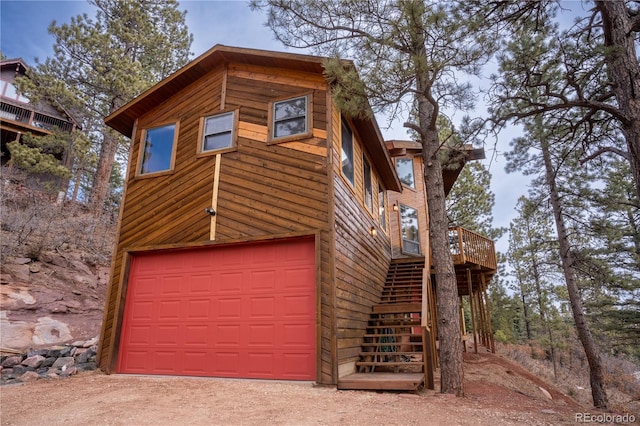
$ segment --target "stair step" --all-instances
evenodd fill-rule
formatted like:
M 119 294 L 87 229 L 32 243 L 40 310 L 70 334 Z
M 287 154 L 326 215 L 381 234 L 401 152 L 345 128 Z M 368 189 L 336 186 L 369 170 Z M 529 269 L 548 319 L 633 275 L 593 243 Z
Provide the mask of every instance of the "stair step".
M 386 346 L 418 346 L 422 347 L 422 341 L 403 341 L 401 342 L 395 342 L 397 343 L 389 342 L 366 342 L 362 343 L 362 347 L 370 347 L 372 348 Z
M 383 362 L 367 361 L 357 361 L 355 366 L 406 366 L 417 365 L 421 366 L 424 364 L 422 360 L 418 361 L 405 361 L 407 362 L 399 361 L 387 361 Z
M 415 356 L 421 356 L 422 352 L 415 351 L 411 351 L 399 352 L 401 351 L 393 352 L 371 351 L 363 351 L 359 353 L 362 356 L 401 356 L 403 355 L 408 357 Z
M 387 337 L 410 337 L 419 338 L 423 337 L 419 334 L 411 333 L 391 333 L 387 334 L 373 333 L 368 333 L 364 335 L 364 338 L 374 338 L 386 336 Z
M 422 309 L 421 303 L 402 303 L 398 304 L 381 304 L 373 306 L 372 311 L 373 314 L 380 314 L 403 313 L 421 313 Z
M 390 318 L 385 320 L 383 317 L 379 319 L 375 319 L 376 323 L 372 323 L 373 319 L 369 319 L 369 325 L 367 325 L 367 330 L 373 329 L 390 328 L 402 328 L 419 327 L 421 322 L 420 319 L 400 318 Z M 392 331 L 395 332 L 395 330 Z

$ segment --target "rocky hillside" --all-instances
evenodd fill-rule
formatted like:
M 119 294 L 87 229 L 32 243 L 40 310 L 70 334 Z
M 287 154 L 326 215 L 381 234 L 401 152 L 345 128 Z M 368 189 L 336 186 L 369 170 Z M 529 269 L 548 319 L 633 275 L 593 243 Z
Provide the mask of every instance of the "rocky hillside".
M 0 348 L 5 349 L 21 349 L 42 347 L 63 343 L 94 338 L 99 335 L 115 227 L 114 221 L 109 218 L 97 217 L 77 204 L 56 204 L 56 196 L 28 188 L 21 179 L 14 176 L 9 180 L 3 167 L 2 190 L 0 203 L 0 239 L 1 243 L 0 274 Z
M 107 266 L 88 263 L 82 258 L 82 254 L 72 249 L 60 250 L 53 252 L 44 252 L 36 259 L 21 257 L 7 257 L 2 264 L 0 278 L 0 347 L 14 349 L 43 346 L 83 339 L 89 339 L 99 334 L 109 270 Z

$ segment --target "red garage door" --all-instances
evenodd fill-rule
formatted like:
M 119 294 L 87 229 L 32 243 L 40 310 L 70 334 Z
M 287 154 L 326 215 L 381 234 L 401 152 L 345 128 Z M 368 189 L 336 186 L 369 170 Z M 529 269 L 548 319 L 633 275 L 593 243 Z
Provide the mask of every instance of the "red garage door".
M 118 372 L 125 373 L 303 380 L 314 380 L 316 359 L 315 266 L 315 249 L 313 238 L 138 255 L 132 257 L 118 359 Z

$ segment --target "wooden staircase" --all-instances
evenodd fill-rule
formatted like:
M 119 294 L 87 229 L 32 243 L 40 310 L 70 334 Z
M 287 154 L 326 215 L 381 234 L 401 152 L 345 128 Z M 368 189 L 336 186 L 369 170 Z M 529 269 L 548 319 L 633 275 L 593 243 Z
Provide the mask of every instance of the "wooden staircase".
M 373 306 L 365 333 L 359 358 L 356 363 L 357 373 L 341 378 L 338 384 L 338 389 L 374 389 L 397 390 L 417 390 L 425 381 L 425 376 L 428 376 L 428 386 L 433 387 L 432 371 L 426 355 L 430 353 L 426 331 L 421 325 L 422 296 L 422 284 L 424 265 L 424 259 L 398 259 L 391 262 L 379 304 Z

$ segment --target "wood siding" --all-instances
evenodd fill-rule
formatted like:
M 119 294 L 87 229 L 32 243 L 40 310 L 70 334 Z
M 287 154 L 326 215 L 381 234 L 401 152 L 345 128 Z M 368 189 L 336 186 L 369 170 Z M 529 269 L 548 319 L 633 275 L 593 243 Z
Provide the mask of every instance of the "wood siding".
M 400 203 L 418 210 L 418 223 L 420 235 L 420 243 L 421 257 L 429 258 L 428 253 L 430 254 L 428 232 L 428 213 L 424 175 L 423 158 L 419 155 L 411 156 L 413 160 L 415 188 L 403 187 L 403 193 L 387 192 L 388 196 L 390 223 L 389 232 L 391 237 L 393 258 L 402 258 L 413 257 L 412 255 L 403 253 L 402 248 L 402 234 L 400 222 Z M 397 212 L 392 209 L 394 205 L 398 206 Z M 408 158 L 408 156 L 404 156 L 399 158 Z
M 227 69 L 221 65 L 139 118 L 133 134 L 127 184 L 121 212 L 118 241 L 114 256 L 101 337 L 99 360 L 101 367 L 109 371 L 114 371 L 127 275 L 127 253 L 138 250 L 219 244 L 302 235 L 317 235 L 319 302 L 319 361 L 318 382 L 334 383 L 332 346 L 333 288 L 330 257 L 332 240 L 329 224 L 329 204 L 327 158 L 327 98 L 326 85 L 321 76 L 291 71 L 230 64 Z M 313 90 L 313 137 L 295 142 L 266 145 L 268 101 Z M 140 140 L 143 129 L 171 121 L 179 122 L 174 171 L 168 174 L 152 177 L 136 177 L 136 171 L 139 166 Z M 239 107 L 238 150 L 220 155 L 197 156 L 198 129 L 201 116 Z M 220 175 L 218 185 L 215 242 L 209 241 L 211 217 L 203 211 L 211 205 L 216 157 L 220 157 Z
M 354 129 L 354 148 L 355 188 L 341 175 L 341 161 L 340 114 L 335 110 L 332 117 L 332 161 L 334 173 L 333 179 L 335 218 L 335 268 L 337 361 L 338 365 L 344 365 L 357 360 L 365 328 L 373 305 L 379 302 L 381 293 L 391 258 L 390 242 L 385 233 L 379 232 L 375 237 L 370 234 L 371 226 L 379 230 L 379 225 L 365 207 L 362 186 L 363 179 L 362 156 L 364 145 Z M 372 170 L 377 189 L 377 173 Z

